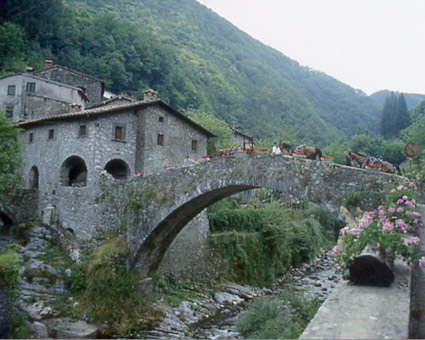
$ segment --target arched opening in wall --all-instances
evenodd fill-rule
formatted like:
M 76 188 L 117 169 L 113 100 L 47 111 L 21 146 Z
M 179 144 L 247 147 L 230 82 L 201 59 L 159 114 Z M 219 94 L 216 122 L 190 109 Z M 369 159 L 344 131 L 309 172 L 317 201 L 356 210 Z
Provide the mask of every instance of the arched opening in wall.
M 6 227 L 7 228 L 13 225 L 14 223 L 12 217 L 5 213 L 6 212 L 0 211 L 0 229 L 1 231 L 2 227 Z
M 84 161 L 81 157 L 77 156 L 72 156 L 65 160 L 61 167 L 60 175 L 60 179 L 61 185 L 65 186 L 69 186 L 78 187 L 85 186 L 87 182 L 87 167 Z
M 110 161 L 105 165 L 105 170 L 110 174 L 116 179 L 123 180 L 128 178 L 129 176 L 129 168 L 127 164 L 127 163 L 122 160 L 118 159 L 114 159 Z
M 35 166 L 33 166 L 30 171 L 29 178 L 29 188 L 38 188 L 39 186 L 39 172 L 37 167 Z

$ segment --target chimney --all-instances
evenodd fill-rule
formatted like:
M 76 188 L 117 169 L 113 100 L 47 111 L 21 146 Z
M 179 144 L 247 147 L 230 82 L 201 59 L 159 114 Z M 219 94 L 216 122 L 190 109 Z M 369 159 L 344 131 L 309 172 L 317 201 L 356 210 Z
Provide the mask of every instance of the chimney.
M 82 105 L 79 103 L 78 103 L 74 102 L 76 103 L 71 103 L 69 106 L 70 108 L 69 112 L 71 113 L 75 112 L 79 112 L 82 111 Z
M 27 68 L 26 66 L 26 73 L 32 73 L 33 71 L 33 67 L 28 66 Z
M 51 60 L 46 60 L 48 59 L 44 60 L 44 64 L 45 68 L 47 68 L 53 66 L 53 61 Z
M 145 90 L 143 100 L 146 101 L 153 101 L 158 99 L 157 97 L 158 93 L 155 91 L 151 89 Z

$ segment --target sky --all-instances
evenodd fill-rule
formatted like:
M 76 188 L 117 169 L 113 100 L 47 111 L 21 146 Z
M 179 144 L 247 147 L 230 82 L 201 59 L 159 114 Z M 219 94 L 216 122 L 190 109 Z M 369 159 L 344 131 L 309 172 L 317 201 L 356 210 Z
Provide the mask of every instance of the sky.
M 425 0 L 197 0 L 254 38 L 275 49 L 304 66 L 323 72 L 347 84 L 368 94 L 385 89 L 407 93 L 418 93 L 425 94 Z

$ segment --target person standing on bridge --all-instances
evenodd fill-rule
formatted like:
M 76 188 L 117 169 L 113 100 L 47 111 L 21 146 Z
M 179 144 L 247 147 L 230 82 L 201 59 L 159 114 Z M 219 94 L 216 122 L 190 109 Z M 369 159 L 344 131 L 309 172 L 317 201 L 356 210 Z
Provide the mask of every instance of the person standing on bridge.
M 277 141 L 274 141 L 273 144 L 272 151 L 272 155 L 281 155 L 282 153 L 280 148 L 278 144 L 277 145 Z
M 354 166 L 354 164 L 351 156 L 351 152 L 344 151 L 344 155 L 346 158 L 346 165 L 349 166 Z
M 189 155 L 188 155 L 184 161 L 183 166 L 183 167 L 190 166 L 194 164 L 198 164 L 197 162 L 191 159 Z

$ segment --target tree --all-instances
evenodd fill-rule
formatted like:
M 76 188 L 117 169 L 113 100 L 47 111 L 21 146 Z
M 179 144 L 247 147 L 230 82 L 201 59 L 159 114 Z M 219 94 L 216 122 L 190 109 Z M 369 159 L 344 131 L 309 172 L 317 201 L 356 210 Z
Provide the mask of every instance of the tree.
M 397 107 L 396 125 L 397 129 L 397 134 L 403 129 L 404 129 L 410 125 L 410 118 L 408 113 L 408 109 L 406 101 L 404 95 L 401 93 L 398 98 Z
M 0 110 L 0 209 L 9 208 L 11 201 L 16 194 L 18 194 L 21 188 L 22 179 L 21 175 L 18 171 L 21 166 L 22 162 L 21 145 L 18 141 L 18 137 L 20 129 L 11 119 L 7 118 L 4 112 Z
M 384 104 L 380 122 L 380 134 L 386 139 L 390 138 L 396 135 L 396 118 L 397 102 L 397 98 L 394 92 L 391 92 L 386 98 Z

